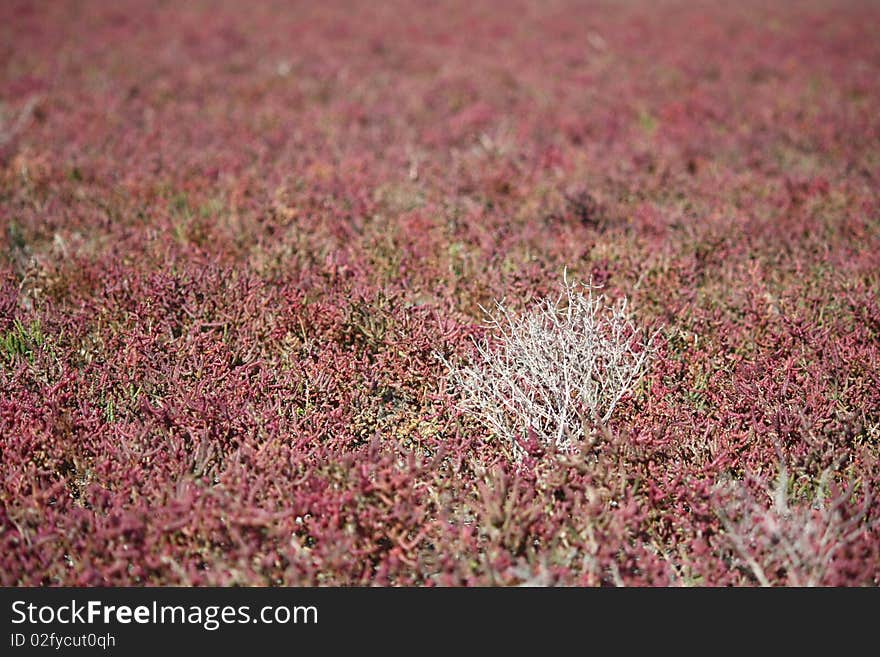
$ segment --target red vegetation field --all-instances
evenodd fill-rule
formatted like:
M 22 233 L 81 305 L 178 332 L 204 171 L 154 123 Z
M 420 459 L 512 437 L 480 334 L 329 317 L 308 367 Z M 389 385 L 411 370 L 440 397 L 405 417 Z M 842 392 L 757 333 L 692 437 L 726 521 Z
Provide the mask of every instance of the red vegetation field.
M 5 2 L 0 11 L 0 585 L 550 585 L 878 585 L 880 575 L 880 7 L 876 2 L 302 2 Z M 445 363 L 470 359 L 474 340 L 496 340 L 481 311 L 498 299 L 515 315 L 556 292 L 566 268 L 570 279 L 599 283 L 610 300 L 626 297 L 632 322 L 655 337 L 648 370 L 603 426 L 593 424 L 573 450 L 557 450 L 527 434 L 515 448 L 462 408 Z

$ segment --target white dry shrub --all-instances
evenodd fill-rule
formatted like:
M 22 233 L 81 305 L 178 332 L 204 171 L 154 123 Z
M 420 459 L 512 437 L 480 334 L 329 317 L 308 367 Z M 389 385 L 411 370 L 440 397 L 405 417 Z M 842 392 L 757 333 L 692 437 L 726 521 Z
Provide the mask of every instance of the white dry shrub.
M 613 305 L 593 286 L 574 283 L 564 273 L 561 293 L 556 297 L 544 298 L 528 313 L 516 316 L 500 301 L 491 312 L 485 309 L 489 331 L 487 337 L 474 343 L 475 350 L 469 362 L 454 364 L 444 361 L 449 369 L 449 381 L 458 398 L 459 408 L 477 418 L 497 437 L 510 443 L 516 457 L 522 457 L 521 440 L 534 437 L 546 445 L 553 445 L 562 450 L 569 450 L 581 442 L 593 427 L 605 425 L 620 400 L 633 389 L 646 368 L 653 336 L 647 339 L 628 317 L 626 299 Z
M 825 495 L 832 472 L 830 468 L 824 471 L 810 499 L 793 500 L 789 492 L 790 476 L 782 466 L 776 485 L 766 491 L 768 501 L 756 499 L 744 484 L 731 482 L 718 485 L 716 511 L 724 528 L 724 538 L 733 557 L 763 586 L 778 584 L 802 587 L 825 585 L 827 576 L 836 556 L 864 531 L 872 529 L 865 521 L 872 497 L 866 490 L 860 510 L 846 514 L 844 508 L 854 494 L 856 486 L 852 484 L 831 500 Z

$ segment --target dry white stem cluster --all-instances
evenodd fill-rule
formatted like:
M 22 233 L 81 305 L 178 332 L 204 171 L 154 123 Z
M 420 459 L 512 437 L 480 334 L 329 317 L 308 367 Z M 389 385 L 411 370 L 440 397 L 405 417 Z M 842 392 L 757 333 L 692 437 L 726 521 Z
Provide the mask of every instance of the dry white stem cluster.
M 832 499 L 827 499 L 824 493 L 832 470 L 825 470 L 811 502 L 792 502 L 789 495 L 789 476 L 783 467 L 775 487 L 768 492 L 772 499 L 770 507 L 754 499 L 744 485 L 726 485 L 721 491 L 724 502 L 716 508 L 725 530 L 725 536 L 734 553 L 762 586 L 770 586 L 782 576 L 781 584 L 793 586 L 821 586 L 836 555 L 865 530 L 865 521 L 872 496 L 866 492 L 862 506 L 854 515 L 844 516 L 843 509 L 855 492 L 855 483 Z
M 545 298 L 529 313 L 519 316 L 512 314 L 502 302 L 496 302 L 493 312 L 486 310 L 490 335 L 476 344 L 471 362 L 455 365 L 448 364 L 450 382 L 458 395 L 460 408 L 481 420 L 495 436 L 510 442 L 517 458 L 522 455 L 521 440 L 535 437 L 547 445 L 554 444 L 564 451 L 581 442 L 593 427 L 605 425 L 620 400 L 633 389 L 647 366 L 652 338 L 648 338 L 628 319 L 626 299 L 612 306 L 593 286 L 573 283 L 564 274 L 561 294 L 555 298 Z

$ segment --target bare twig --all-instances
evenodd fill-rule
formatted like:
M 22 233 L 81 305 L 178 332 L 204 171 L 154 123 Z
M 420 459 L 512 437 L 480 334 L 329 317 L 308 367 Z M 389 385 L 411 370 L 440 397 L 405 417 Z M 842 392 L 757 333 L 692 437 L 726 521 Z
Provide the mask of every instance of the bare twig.
M 545 298 L 528 314 L 516 316 L 499 300 L 493 311 L 485 310 L 494 338 L 474 343 L 475 351 L 470 363 L 453 365 L 445 360 L 453 389 L 458 393 L 460 409 L 480 419 L 494 435 L 510 442 L 516 455 L 522 456 L 521 441 L 533 436 L 545 444 L 569 450 L 584 440 L 590 427 L 601 426 L 608 421 L 620 400 L 634 387 L 646 369 L 652 338 L 645 339 L 641 331 L 628 318 L 625 300 L 611 306 L 604 296 L 594 294 L 595 286 L 574 284 L 564 275 L 561 294 L 556 298 Z

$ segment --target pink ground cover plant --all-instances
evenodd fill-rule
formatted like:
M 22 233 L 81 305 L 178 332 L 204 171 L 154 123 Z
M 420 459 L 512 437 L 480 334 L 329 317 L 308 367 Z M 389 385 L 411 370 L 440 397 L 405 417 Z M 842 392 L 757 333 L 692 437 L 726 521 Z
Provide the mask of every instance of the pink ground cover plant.
M 0 585 L 878 585 L 880 578 L 880 179 L 880 6 L 868 1 L 742 2 L 437 2 L 35 2 L 0 2 Z M 514 445 L 497 437 L 463 408 L 447 364 L 472 359 L 474 344 L 499 344 L 482 311 L 499 299 L 517 317 L 557 290 L 563 272 L 627 303 L 632 322 L 653 339 L 649 367 L 604 423 L 590 423 L 565 450 L 526 431 Z

